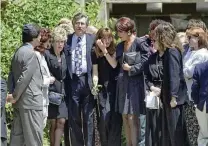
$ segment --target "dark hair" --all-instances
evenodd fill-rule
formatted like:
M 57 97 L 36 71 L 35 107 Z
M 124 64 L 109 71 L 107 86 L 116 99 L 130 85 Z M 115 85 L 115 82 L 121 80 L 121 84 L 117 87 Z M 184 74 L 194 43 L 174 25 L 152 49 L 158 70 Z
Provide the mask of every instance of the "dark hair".
M 109 54 L 112 55 L 114 54 L 116 50 L 115 47 L 114 37 L 112 31 L 108 28 L 100 28 L 97 33 L 96 35 L 95 44 L 95 52 L 97 57 L 102 57 L 104 55 L 102 51 L 100 49 L 96 44 L 96 41 L 99 39 L 101 39 L 106 36 L 109 37 L 113 38 L 112 39 L 112 41 L 109 47 L 107 48 L 105 49 L 107 49 Z
M 117 32 L 122 31 L 126 32 L 135 33 L 136 32 L 136 28 L 134 27 L 136 27 L 135 22 L 131 19 L 127 17 L 122 17 L 116 22 L 115 29 Z
M 42 28 L 40 31 L 41 37 L 40 42 L 43 43 L 47 42 L 51 37 L 51 33 L 49 29 L 47 28 Z
M 159 24 L 163 23 L 167 22 L 166 21 L 159 19 L 155 19 L 154 21 L 153 19 L 149 25 L 149 31 L 151 31 L 155 29 Z
M 86 18 L 86 25 L 89 25 L 89 20 L 88 16 L 82 13 L 79 13 L 75 14 L 72 20 L 72 22 L 73 26 L 76 22 L 77 21 L 82 18 Z
M 40 45 L 36 47 L 35 46 L 35 50 L 39 51 L 40 53 L 40 48 L 42 48 L 46 49 L 49 48 L 50 45 L 48 44 L 47 48 L 44 46 L 44 42 L 45 43 L 50 40 L 51 36 L 51 33 L 49 29 L 47 28 L 42 28 L 40 31 L 41 38 L 40 41 Z
M 190 19 L 188 22 L 186 29 L 188 30 L 189 29 L 193 27 L 197 27 L 202 28 L 206 33 L 207 29 L 206 25 L 202 20 L 198 19 Z
M 22 37 L 22 42 L 24 43 L 33 41 L 33 39 L 37 38 L 39 35 L 40 31 L 40 27 L 38 25 L 34 24 L 27 24 L 23 26 Z

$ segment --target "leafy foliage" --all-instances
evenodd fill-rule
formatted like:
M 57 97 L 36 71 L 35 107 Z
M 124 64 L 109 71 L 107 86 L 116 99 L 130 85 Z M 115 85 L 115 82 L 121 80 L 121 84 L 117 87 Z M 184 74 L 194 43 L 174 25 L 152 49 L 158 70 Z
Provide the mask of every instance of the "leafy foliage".
M 99 3 L 95 0 L 92 1 L 86 4 L 86 9 L 81 8 L 80 5 L 73 0 L 33 0 L 27 0 L 13 1 L 5 0 L 4 5 L 1 10 L 1 68 L 1 76 L 7 79 L 12 57 L 15 51 L 21 44 L 21 40 L 22 26 L 27 23 L 36 23 L 42 27 L 46 27 L 51 29 L 57 25 L 58 21 L 62 18 L 66 17 L 67 18 L 72 19 L 73 15 L 79 12 L 86 11 L 86 13 L 89 17 L 91 21 L 91 25 L 99 27 L 103 25 L 97 20 L 97 16 L 99 9 Z M 13 110 L 11 104 L 7 104 L 6 107 L 7 121 L 9 130 L 11 127 L 11 122 L 13 118 L 13 113 L 12 115 Z M 49 145 L 48 140 L 48 133 L 47 135 L 49 129 L 47 124 L 47 127 L 45 128 L 44 139 L 44 145 Z

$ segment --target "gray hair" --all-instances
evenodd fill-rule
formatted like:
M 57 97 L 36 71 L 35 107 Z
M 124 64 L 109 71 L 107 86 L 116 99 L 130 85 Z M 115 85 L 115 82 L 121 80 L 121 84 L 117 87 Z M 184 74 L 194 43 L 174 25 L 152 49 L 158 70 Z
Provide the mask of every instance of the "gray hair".
M 75 14 L 72 20 L 73 26 L 76 22 L 76 21 L 80 20 L 82 18 L 86 18 L 86 23 L 87 27 L 89 24 L 89 20 L 88 16 L 82 13 L 78 13 L 76 14 Z

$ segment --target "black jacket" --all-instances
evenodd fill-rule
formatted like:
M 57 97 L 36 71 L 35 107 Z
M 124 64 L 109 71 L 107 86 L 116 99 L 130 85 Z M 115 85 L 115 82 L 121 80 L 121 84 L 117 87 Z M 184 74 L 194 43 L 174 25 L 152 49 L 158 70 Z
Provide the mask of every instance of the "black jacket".
M 167 48 L 165 52 L 164 53 L 164 60 L 163 64 L 164 70 L 163 82 L 161 96 L 162 94 L 162 101 L 165 105 L 169 107 L 170 106 L 170 102 L 172 97 L 175 97 L 178 105 L 181 105 L 187 102 L 188 100 L 187 88 L 186 83 L 184 77 L 183 71 L 182 54 L 178 49 L 172 48 Z
M 65 56 L 64 52 L 61 53 L 61 57 L 62 61 L 61 65 L 60 65 L 56 56 L 54 52 L 53 48 L 50 49 L 45 51 L 45 58 L 50 72 L 51 76 L 55 77 L 56 80 L 55 80 L 54 84 L 50 85 L 49 90 L 49 91 L 53 91 L 59 93 L 65 93 L 64 90 L 64 84 L 63 80 L 65 79 L 66 75 L 66 71 L 67 69 Z

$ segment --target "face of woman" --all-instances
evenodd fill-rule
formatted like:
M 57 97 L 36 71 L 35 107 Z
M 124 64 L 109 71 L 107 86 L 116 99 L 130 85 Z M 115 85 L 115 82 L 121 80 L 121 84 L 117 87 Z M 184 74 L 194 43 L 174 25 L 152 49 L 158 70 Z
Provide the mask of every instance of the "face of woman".
M 63 50 L 65 42 L 64 40 L 56 40 L 53 42 L 53 46 L 56 52 L 60 52 L 59 53 Z
M 188 37 L 189 41 L 189 46 L 196 49 L 198 48 L 198 37 L 193 36 L 189 36 L 191 37 Z
M 117 33 L 119 38 L 123 41 L 126 41 L 127 40 L 129 36 L 127 32 L 123 31 L 118 31 Z
M 101 38 L 101 41 L 104 42 L 102 43 L 106 45 L 106 49 L 107 48 L 111 45 L 112 39 L 113 41 L 112 37 L 104 36 L 106 37 Z

